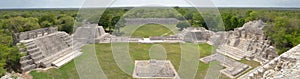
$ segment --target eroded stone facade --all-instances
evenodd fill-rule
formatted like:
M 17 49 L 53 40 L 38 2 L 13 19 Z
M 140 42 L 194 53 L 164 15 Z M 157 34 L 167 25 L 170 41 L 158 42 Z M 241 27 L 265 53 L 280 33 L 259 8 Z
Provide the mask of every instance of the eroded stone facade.
M 218 48 L 217 51 L 223 54 L 238 60 L 240 60 L 243 58 L 245 58 L 249 60 L 254 60 L 261 63 L 261 64 L 265 63 L 274 58 L 278 56 L 276 50 L 273 46 L 270 45 L 270 42 L 265 34 L 264 34 L 263 30 L 264 24 L 261 20 L 256 20 L 258 21 L 251 21 L 247 23 L 244 24 L 243 27 L 237 28 L 233 30 L 235 31 L 229 31 L 224 34 L 226 36 L 225 37 L 222 44 L 219 46 L 219 50 Z

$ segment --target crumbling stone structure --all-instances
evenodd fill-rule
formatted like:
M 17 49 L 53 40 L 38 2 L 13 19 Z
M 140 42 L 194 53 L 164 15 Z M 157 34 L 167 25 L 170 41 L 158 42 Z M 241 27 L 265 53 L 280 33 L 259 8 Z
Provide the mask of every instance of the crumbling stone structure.
M 106 34 L 102 26 L 98 26 L 97 24 L 86 24 L 81 27 L 78 27 L 75 32 L 73 36 L 73 39 L 83 44 L 94 43 L 96 43 L 108 41 L 110 40 L 109 38 L 111 35 L 107 33 Z
M 211 31 L 204 29 L 206 28 L 200 27 L 196 28 L 192 27 L 188 27 L 190 28 L 187 28 L 183 30 L 178 34 L 175 36 L 179 36 L 178 37 L 182 39 L 180 40 L 187 42 L 200 43 L 204 43 L 208 42 L 211 37 L 214 33 Z
M 247 23 L 244 24 L 243 27 L 234 29 L 234 31 L 230 31 L 225 33 L 224 35 L 225 35 L 223 43 L 218 47 L 220 48 L 216 51 L 221 53 L 237 60 L 242 60 L 240 59 L 245 58 L 249 60 L 254 60 L 261 63 L 261 64 L 265 63 L 274 58 L 277 57 L 277 53 L 274 47 L 270 45 L 270 41 L 267 38 L 262 29 L 264 27 L 264 23 L 260 20 L 256 21 L 251 21 Z
M 12 36 L 14 36 L 14 44 L 16 44 L 20 42 L 21 40 L 25 40 L 32 39 L 46 35 L 56 32 L 57 32 L 58 28 L 56 27 L 51 27 L 47 28 L 42 28 L 35 30 L 18 33 L 16 33 Z
M 299 44 L 286 52 L 275 58 L 269 62 L 252 70 L 245 74 L 239 77 L 238 79 L 299 79 L 300 77 L 300 57 L 300 44 Z
M 55 31 L 56 28 L 50 28 L 52 30 L 49 30 L 49 28 L 43 28 L 43 29 L 34 30 L 25 32 L 24 33 L 16 34 L 19 37 L 15 38 L 20 40 L 18 45 L 20 46 L 24 46 L 25 48 L 26 49 L 21 52 L 26 55 L 20 58 L 21 69 L 23 73 L 37 68 L 44 68 L 52 66 L 57 67 L 59 67 L 66 63 L 70 61 L 74 58 L 80 55 L 82 53 L 77 50 L 80 47 L 77 47 L 77 43 L 71 40 L 71 36 L 65 32 Z
M 136 25 L 151 24 L 178 24 L 176 23 L 180 21 L 175 18 L 125 18 L 126 22 L 125 24 L 128 25 Z

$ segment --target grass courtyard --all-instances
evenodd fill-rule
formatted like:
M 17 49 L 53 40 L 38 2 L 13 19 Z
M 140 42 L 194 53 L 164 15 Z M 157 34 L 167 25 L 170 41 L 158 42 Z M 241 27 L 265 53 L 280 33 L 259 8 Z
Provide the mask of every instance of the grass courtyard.
M 168 25 L 152 24 L 146 24 L 144 25 L 143 25 L 139 27 L 137 26 L 139 25 L 129 25 L 124 27 L 120 29 L 121 33 L 124 33 L 123 37 L 124 36 L 129 36 L 140 37 L 144 37 L 146 38 L 150 36 L 163 36 L 172 35 L 179 32 L 177 28 L 176 29 L 176 25 Z
M 106 75 L 109 79 L 131 79 L 131 76 L 121 71 L 118 67 L 113 58 L 113 55 L 110 48 L 111 44 L 95 44 L 97 53 L 96 54 L 101 67 Z M 34 71 L 30 73 L 33 77 L 33 79 L 79 79 L 79 77 L 76 71 L 74 61 L 71 61 L 71 62 L 58 69 L 52 69 L 45 71 Z M 148 52 L 149 48 L 154 44 L 147 44 L 131 43 L 129 44 L 130 50 L 130 54 L 133 60 L 137 59 L 138 60 L 145 60 L 150 59 Z M 180 45 L 176 43 L 173 44 L 163 43 L 159 45 L 161 45 L 164 47 L 167 53 L 167 59 L 171 61 L 176 69 L 178 69 L 180 62 L 181 53 L 180 52 Z M 196 77 L 196 79 L 200 79 L 204 77 L 206 74 L 207 69 L 209 66 L 209 64 L 205 64 L 199 61 L 199 65 Z M 200 57 L 204 57 L 205 56 L 210 55 L 212 48 L 213 47 L 207 44 L 199 44 L 199 50 L 201 50 Z M 84 51 L 88 51 L 87 48 L 94 46 L 92 45 L 87 45 L 85 46 L 84 46 L 82 51 L 86 53 L 88 53 Z
M 110 43 L 106 43 L 108 44 L 90 44 L 83 47 L 81 51 L 85 54 L 90 52 L 90 48 L 95 47 L 96 52 L 96 56 L 101 67 L 108 79 L 132 79 L 131 76 L 122 71 L 118 66 L 115 61 L 113 57 L 112 49 Z M 44 71 L 33 71 L 30 73 L 33 77 L 33 79 L 79 79 L 79 76 L 76 70 L 75 62 L 73 61 L 72 61 L 58 69 L 51 69 Z M 148 24 L 136 29 L 136 31 L 131 35 L 135 36 L 140 37 L 159 36 L 164 35 L 170 35 L 174 33 L 169 30 L 169 29 L 161 25 L 152 24 Z M 131 58 L 131 60 L 146 60 L 150 59 L 149 53 L 149 49 L 155 44 L 145 44 L 133 43 L 129 43 L 129 51 Z M 177 71 L 179 67 L 181 59 L 181 51 L 180 44 L 178 43 L 162 43 L 159 45 L 163 46 L 166 52 L 167 59 L 171 61 Z M 195 79 L 204 79 L 210 65 L 199 61 L 197 72 Z M 199 58 L 201 58 L 210 55 L 214 49 L 215 48 L 210 45 L 206 44 L 198 44 L 198 48 L 200 52 Z M 227 79 L 229 78 L 223 75 L 220 75 L 220 79 Z M 125 27 L 120 30 L 128 29 L 131 27 Z M 243 61 L 241 62 L 248 63 L 247 61 Z

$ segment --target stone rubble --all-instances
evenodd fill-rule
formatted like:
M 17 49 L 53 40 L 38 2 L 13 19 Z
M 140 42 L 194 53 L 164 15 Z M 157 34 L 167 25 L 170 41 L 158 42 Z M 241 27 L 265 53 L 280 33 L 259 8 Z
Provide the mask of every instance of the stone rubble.
M 269 62 L 252 70 L 245 74 L 239 77 L 238 79 L 299 79 L 300 77 L 300 44 L 299 44 L 286 52 L 275 58 Z

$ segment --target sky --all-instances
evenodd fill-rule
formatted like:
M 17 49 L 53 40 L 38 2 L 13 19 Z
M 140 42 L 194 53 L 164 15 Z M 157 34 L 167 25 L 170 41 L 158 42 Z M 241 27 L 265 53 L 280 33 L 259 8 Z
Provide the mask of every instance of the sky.
M 289 7 L 296 8 L 300 8 L 300 1 L 298 0 L 0 0 L 0 9 L 23 8 L 78 8 L 99 7 L 130 7 L 151 6 L 173 6 L 188 7 L 195 6 L 195 4 L 197 4 L 196 6 L 203 7 L 207 7 L 208 4 L 211 7 L 276 7 L 291 8 Z

